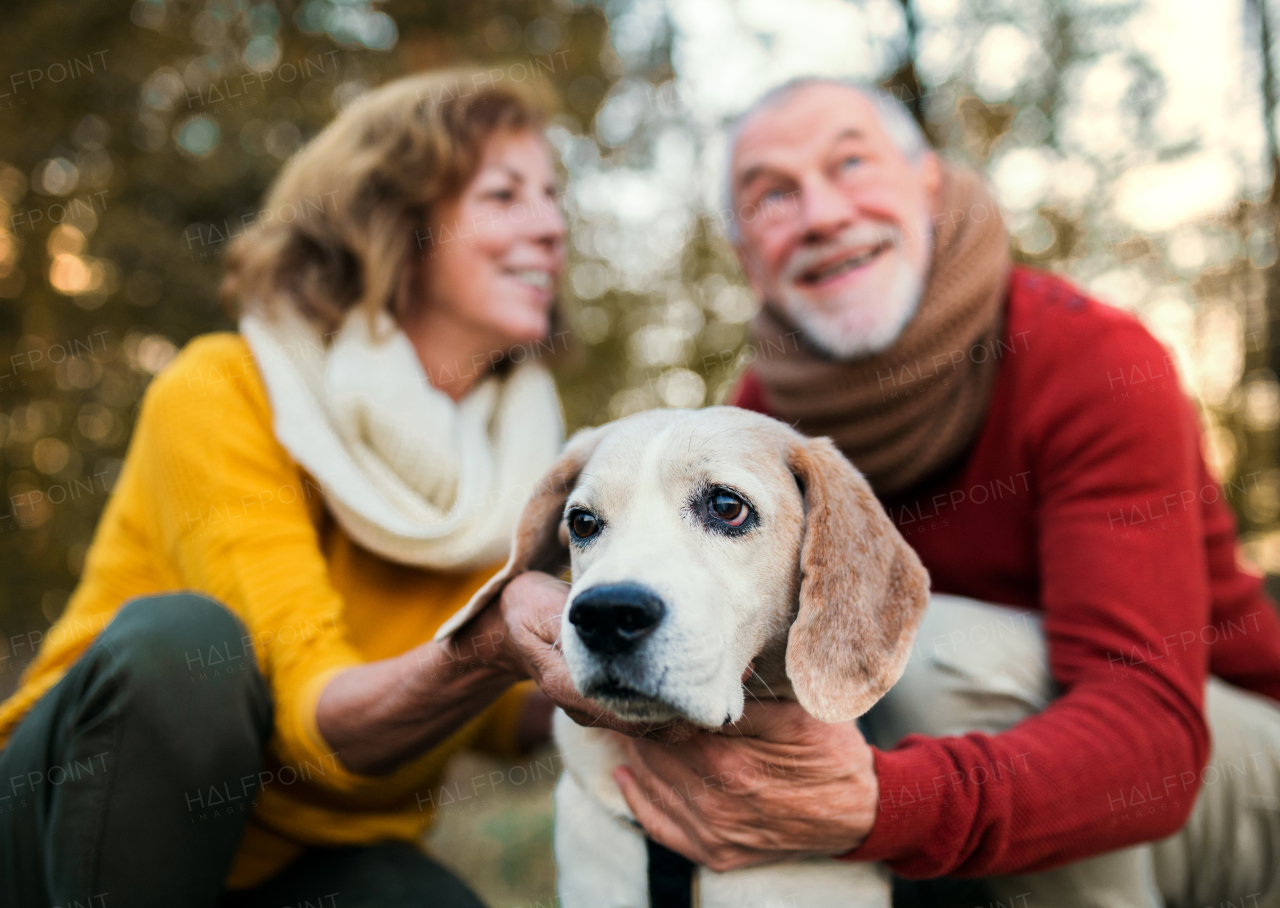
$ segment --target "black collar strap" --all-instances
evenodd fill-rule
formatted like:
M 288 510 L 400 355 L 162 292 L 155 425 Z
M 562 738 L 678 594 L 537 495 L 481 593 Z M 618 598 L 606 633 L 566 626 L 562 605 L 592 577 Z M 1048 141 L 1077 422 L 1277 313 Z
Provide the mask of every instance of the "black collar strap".
M 695 866 L 690 860 L 646 837 L 648 864 L 649 908 L 692 908 L 692 891 Z

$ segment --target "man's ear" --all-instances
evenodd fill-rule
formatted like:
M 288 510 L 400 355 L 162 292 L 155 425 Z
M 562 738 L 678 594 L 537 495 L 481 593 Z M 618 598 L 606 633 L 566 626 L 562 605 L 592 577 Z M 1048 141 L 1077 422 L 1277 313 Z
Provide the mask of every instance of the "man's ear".
M 898 533 L 862 475 L 856 471 L 827 437 L 795 442 L 788 455 L 789 466 L 803 486 L 807 514 L 801 556 L 801 584 L 798 613 L 787 638 L 786 671 L 801 706 L 814 717 L 827 722 L 851 720 L 865 713 L 902 676 L 929 597 L 929 577 L 915 552 Z
M 444 623 L 433 636 L 435 640 L 446 639 L 498 597 L 508 582 L 521 573 L 532 571 L 544 571 L 558 575 L 568 564 L 568 549 L 559 532 L 564 505 L 586 463 L 608 430 L 602 428 L 580 430 L 570 439 L 560 457 L 541 479 L 523 508 L 515 530 L 511 554 L 505 566 L 479 589 L 467 604 Z
M 921 153 L 919 168 L 922 183 L 928 198 L 929 209 L 932 212 L 937 210 L 942 178 L 942 164 L 939 155 L 930 148 Z

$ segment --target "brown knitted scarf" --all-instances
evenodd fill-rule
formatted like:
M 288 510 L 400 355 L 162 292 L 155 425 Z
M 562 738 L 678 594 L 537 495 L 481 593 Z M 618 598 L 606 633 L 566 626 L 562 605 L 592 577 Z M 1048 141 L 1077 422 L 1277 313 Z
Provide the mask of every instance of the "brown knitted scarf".
M 759 346 L 754 368 L 763 385 L 770 414 L 810 436 L 829 436 L 866 476 L 878 494 L 891 495 L 909 488 L 959 457 L 976 437 L 988 404 L 1004 344 L 998 342 L 1009 268 L 1008 237 L 996 206 L 976 172 L 948 166 L 944 169 L 934 221 L 934 242 L 931 269 L 917 312 L 889 350 L 852 361 L 836 361 L 812 347 L 773 303 L 767 303 L 751 325 Z

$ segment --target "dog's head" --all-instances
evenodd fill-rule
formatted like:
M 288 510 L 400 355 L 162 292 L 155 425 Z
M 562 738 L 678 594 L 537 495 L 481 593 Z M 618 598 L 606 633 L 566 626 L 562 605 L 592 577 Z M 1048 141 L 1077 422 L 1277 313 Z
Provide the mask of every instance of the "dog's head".
M 682 717 L 712 728 L 742 716 L 745 678 L 755 676 L 765 690 L 788 684 L 806 711 L 825 722 L 859 717 L 897 681 L 905 666 L 928 597 L 928 577 L 917 557 L 894 528 L 863 478 L 827 439 L 807 439 L 776 420 L 734 408 L 649 411 L 576 435 L 523 510 L 511 560 L 441 632 L 453 631 L 497 596 L 509 578 L 529 569 L 557 572 L 568 558 L 573 578 L 561 629 L 564 656 L 578 691 L 625 720 L 652 722 Z

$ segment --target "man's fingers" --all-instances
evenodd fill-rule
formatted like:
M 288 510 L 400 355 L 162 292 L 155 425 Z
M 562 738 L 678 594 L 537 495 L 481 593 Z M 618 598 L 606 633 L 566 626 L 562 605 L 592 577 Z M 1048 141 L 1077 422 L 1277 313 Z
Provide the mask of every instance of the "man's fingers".
M 750 701 L 745 704 L 743 715 L 737 722 L 722 727 L 720 733 L 730 736 L 753 737 L 781 743 L 794 742 L 807 724 L 817 722 L 795 701 L 775 700 L 771 701 Z
M 649 741 L 661 743 L 665 745 L 673 745 L 683 743 L 703 729 L 685 720 L 681 719 L 658 726 L 635 726 L 640 731 L 634 732 L 622 729 L 626 734 Z
M 695 743 L 686 743 L 679 747 L 672 747 L 663 742 L 640 738 L 629 738 L 621 742 L 628 764 L 635 770 L 658 777 L 669 783 L 692 779 L 699 780 L 707 776 L 710 771 L 706 766 L 705 751 Z
M 660 794 L 655 796 L 640 785 L 631 770 L 622 767 L 615 769 L 613 776 L 634 816 L 649 836 L 660 844 L 697 863 L 702 863 L 700 851 L 684 828 L 664 810 L 654 806 L 655 800 L 668 810 L 671 805 L 664 804 Z
M 704 824 L 680 793 L 664 786 L 661 780 L 637 767 L 618 767 L 613 776 L 636 819 L 652 839 L 698 864 L 704 864 L 719 872 L 770 861 L 777 857 L 757 848 L 724 840 L 718 846 L 712 845 L 700 828 Z M 664 798 L 664 791 L 670 794 Z

